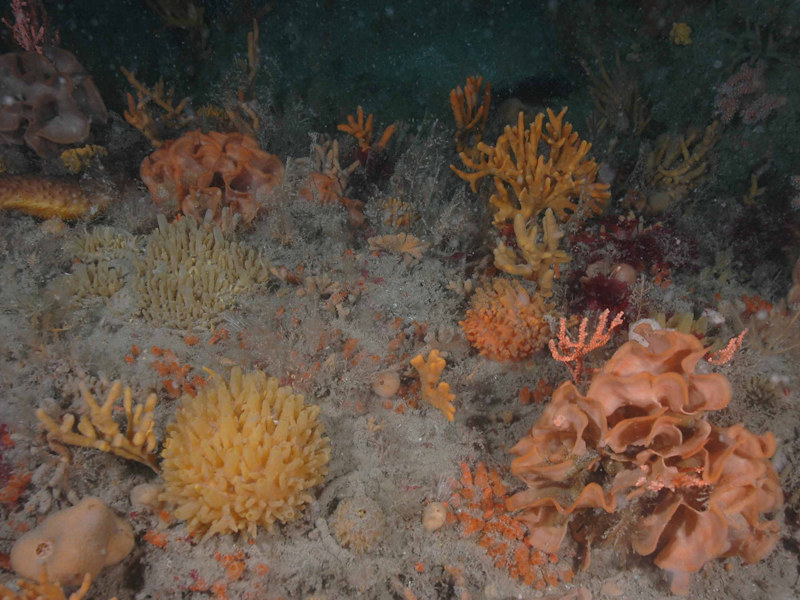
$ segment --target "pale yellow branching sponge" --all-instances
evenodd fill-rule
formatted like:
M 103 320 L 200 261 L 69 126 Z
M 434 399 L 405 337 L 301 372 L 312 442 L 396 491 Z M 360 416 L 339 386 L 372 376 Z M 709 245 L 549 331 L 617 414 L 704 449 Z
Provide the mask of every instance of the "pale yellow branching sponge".
M 68 414 L 64 416 L 60 425 L 41 409 L 37 410 L 37 416 L 48 431 L 48 439 L 66 444 L 99 449 L 149 466 L 153 471 L 158 472 L 153 413 L 157 402 L 156 394 L 150 394 L 144 403 L 133 406 L 131 389 L 122 385 L 121 381 L 117 380 L 112 385 L 102 406 L 98 405 L 94 397 L 83 382 L 78 385 L 84 401 L 89 409 L 89 414 L 81 417 L 77 425 L 77 431 L 73 430 L 76 415 Z M 114 404 L 123 395 L 123 406 L 127 425 L 124 434 L 112 416 Z

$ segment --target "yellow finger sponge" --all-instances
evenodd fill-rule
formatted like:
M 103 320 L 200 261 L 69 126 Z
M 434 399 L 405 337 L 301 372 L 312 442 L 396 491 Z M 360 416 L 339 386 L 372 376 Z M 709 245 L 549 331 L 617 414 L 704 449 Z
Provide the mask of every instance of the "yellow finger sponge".
M 46 567 L 49 580 L 64 585 L 79 586 L 88 572 L 94 580 L 103 567 L 120 562 L 134 547 L 134 534 L 130 524 L 117 516 L 103 501 L 95 497 L 87 497 L 75 506 L 59 511 L 45 519 L 41 524 L 18 539 L 12 547 L 10 561 L 12 568 L 22 577 L 34 580 L 41 574 L 42 564 Z

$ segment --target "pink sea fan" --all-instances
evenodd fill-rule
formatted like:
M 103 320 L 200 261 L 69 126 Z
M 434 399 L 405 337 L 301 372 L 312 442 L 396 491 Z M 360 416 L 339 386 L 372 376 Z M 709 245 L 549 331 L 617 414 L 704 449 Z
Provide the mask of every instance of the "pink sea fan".
M 715 113 L 723 123 L 727 124 L 733 121 L 737 114 L 741 117 L 743 123 L 751 125 L 766 119 L 773 110 L 786 104 L 787 97 L 766 93 L 766 80 L 764 75 L 766 66 L 765 61 L 758 61 L 754 66 L 744 63 L 737 72 L 732 75 L 723 83 L 716 87 L 717 94 L 714 101 Z

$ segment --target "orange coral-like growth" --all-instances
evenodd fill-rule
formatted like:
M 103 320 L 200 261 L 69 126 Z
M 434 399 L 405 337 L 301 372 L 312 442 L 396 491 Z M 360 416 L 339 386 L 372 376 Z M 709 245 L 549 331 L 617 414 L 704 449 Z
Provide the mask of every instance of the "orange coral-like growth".
M 470 172 L 451 167 L 458 176 L 470 183 L 473 191 L 477 191 L 477 183 L 486 176 L 493 176 L 497 192 L 489 199 L 495 211 L 494 224 L 498 226 L 505 222 L 513 221 L 516 214 L 520 213 L 526 222 L 547 208 L 552 208 L 558 217 L 564 220 L 578 209 L 578 202 L 583 202 L 592 212 L 599 212 L 610 196 L 608 184 L 596 182 L 598 164 L 592 159 L 586 159 L 592 144 L 580 139 L 570 123 L 562 121 L 567 109 L 563 108 L 558 115 L 547 109 L 548 124 L 544 124 L 544 114 L 538 114 L 529 128 L 525 130 L 523 112 L 519 113 L 517 126 L 507 126 L 494 147 L 481 142 L 475 147 L 481 156 L 474 160 L 466 151 L 460 154 L 463 163 Z M 548 148 L 547 157 L 540 153 L 540 144 Z M 513 200 L 508 190 L 514 193 Z
M 417 370 L 420 380 L 422 397 L 443 413 L 450 422 L 454 420 L 455 408 L 452 402 L 456 396 L 451 393 L 449 384 L 445 382 L 438 382 L 446 364 L 445 360 L 440 357 L 438 349 L 430 350 L 427 362 L 421 353 L 412 359 L 410 363 Z
M 467 312 L 464 320 L 459 323 L 468 340 L 482 355 L 494 360 L 520 360 L 545 347 L 551 335 L 550 327 L 544 317 L 548 309 L 540 295 L 531 294 L 516 281 L 500 278 L 496 278 L 477 289 L 470 302 L 471 307 Z
M 386 145 L 393 134 L 395 130 L 395 126 L 391 125 L 385 129 L 378 141 L 374 146 L 371 143 L 373 132 L 373 114 L 371 113 L 365 118 L 362 106 L 357 106 L 357 118 L 352 115 L 347 116 L 348 124 L 339 124 L 337 127 L 338 130 L 348 133 L 356 138 L 360 150 L 364 151 L 374 149 L 381 150 L 385 149 Z
M 167 142 L 142 162 L 140 174 L 156 205 L 170 209 L 174 208 L 201 221 L 209 210 L 217 221 L 224 207 L 229 207 L 233 214 L 240 214 L 245 223 L 251 222 L 282 180 L 284 168 L 279 158 L 260 149 L 255 139 L 239 133 L 202 132 L 198 130 L 189 132 L 179 138 Z
M 688 594 L 690 574 L 717 557 L 739 556 L 750 564 L 766 556 L 777 543 L 779 526 L 775 521 L 761 520 L 761 514 L 777 510 L 784 502 L 777 475 L 769 460 L 776 448 L 772 433 L 757 436 L 738 424 L 724 429 L 708 423 L 703 413 L 724 408 L 731 399 L 730 383 L 722 374 L 697 374 L 694 367 L 707 351 L 695 336 L 664 330 L 647 333 L 648 348 L 634 341 L 624 344 L 594 376 L 584 396 L 571 381 L 561 385 L 528 435 L 513 448 L 512 472 L 529 486 L 508 499 L 507 509 L 524 511 L 518 517 L 529 525 L 529 544 L 550 553 L 559 548 L 571 521 L 573 535 L 587 544 L 604 540 L 628 545 L 640 555 L 654 555 L 655 564 L 671 573 L 673 594 Z
M 472 156 L 473 149 L 481 140 L 488 116 L 491 99 L 491 83 L 487 82 L 481 98 L 481 89 L 484 79 L 480 76 L 467 78 L 464 88 L 458 86 L 450 92 L 450 102 L 457 128 L 457 132 L 454 138 L 457 152 L 466 152 Z
M 606 309 L 600 315 L 591 339 L 587 339 L 588 318 L 584 317 L 580 323 L 578 335 L 576 340 L 571 339 L 567 333 L 567 318 L 561 317 L 557 340 L 550 340 L 549 347 L 553 358 L 567 365 L 575 383 L 580 383 L 584 367 L 585 358 L 588 353 L 605 345 L 610 341 L 612 331 L 623 323 L 624 312 L 620 312 L 616 315 L 606 329 L 610 310 Z

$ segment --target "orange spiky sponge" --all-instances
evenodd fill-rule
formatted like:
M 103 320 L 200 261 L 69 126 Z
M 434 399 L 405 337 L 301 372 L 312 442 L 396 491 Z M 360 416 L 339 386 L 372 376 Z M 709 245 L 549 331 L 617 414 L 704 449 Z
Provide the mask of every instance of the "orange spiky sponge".
M 544 317 L 548 309 L 540 295 L 530 293 L 516 281 L 502 278 L 496 278 L 477 289 L 470 302 L 470 308 L 467 312 L 464 320 L 459 323 L 468 340 L 482 355 L 494 360 L 520 360 L 545 347 L 551 335 L 549 324 Z
M 44 219 L 55 218 L 66 220 L 74 220 L 98 213 L 105 206 L 105 198 L 100 195 L 87 193 L 79 184 L 69 180 L 40 177 L 16 176 L 2 176 L 0 180 L 0 209 L 13 210 Z

